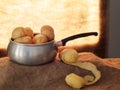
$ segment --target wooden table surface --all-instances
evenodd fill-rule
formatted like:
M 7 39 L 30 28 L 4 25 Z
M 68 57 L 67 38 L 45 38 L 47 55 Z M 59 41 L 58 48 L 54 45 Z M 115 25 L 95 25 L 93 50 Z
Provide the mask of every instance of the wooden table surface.
M 21 65 L 11 62 L 8 57 L 3 57 L 5 58 L 0 58 L 0 90 L 78 90 L 80 89 L 74 89 L 70 87 L 67 85 L 66 84 L 64 80 L 65 76 L 70 73 L 75 73 L 79 75 L 83 76 L 87 74 L 91 74 L 91 72 L 87 71 L 77 67 L 69 65 L 67 65 L 60 61 L 55 61 L 48 64 L 36 66 L 29 66 Z M 99 81 L 94 84 L 95 85 L 86 86 L 81 89 L 80 90 L 120 90 L 120 69 L 116 69 L 118 68 L 114 68 L 115 63 L 113 62 L 117 62 L 118 65 L 116 66 L 119 68 L 120 66 L 120 58 L 110 58 L 102 59 L 91 53 L 87 53 L 85 52 L 79 54 L 79 60 L 82 61 L 88 61 L 94 63 L 101 72 L 102 74 L 102 76 Z M 107 62 L 105 61 L 110 61 L 113 63 L 108 65 L 98 61 L 102 61 L 101 60 Z M 114 67 L 110 67 L 111 66 L 112 66 Z

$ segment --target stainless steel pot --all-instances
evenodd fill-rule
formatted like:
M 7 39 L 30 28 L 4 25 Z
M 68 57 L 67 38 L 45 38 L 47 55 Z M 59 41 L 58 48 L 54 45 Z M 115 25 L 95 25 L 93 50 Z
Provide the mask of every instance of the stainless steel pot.
M 56 42 L 54 40 L 46 43 L 40 44 L 23 44 L 17 43 L 13 41 L 12 42 L 12 38 L 10 41 L 8 45 L 7 52 L 8 50 L 8 54 L 11 60 L 12 61 L 13 61 L 20 64 L 29 65 L 38 65 L 48 63 L 54 60 L 56 56 L 59 45 L 63 45 L 63 46 L 65 45 L 67 41 L 82 37 L 84 37 L 88 36 L 93 35 L 97 36 L 99 34 L 96 32 L 87 32 L 89 33 L 84 33 L 71 36 Z

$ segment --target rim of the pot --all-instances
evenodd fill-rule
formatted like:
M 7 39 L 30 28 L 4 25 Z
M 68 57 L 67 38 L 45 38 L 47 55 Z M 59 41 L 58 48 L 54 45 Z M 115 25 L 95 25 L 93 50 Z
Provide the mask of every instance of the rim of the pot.
M 10 38 L 10 42 L 14 44 L 14 45 L 27 46 L 41 46 L 48 45 L 56 42 L 54 41 L 56 40 L 52 40 L 48 42 L 40 44 L 25 44 L 16 42 L 11 39 Z

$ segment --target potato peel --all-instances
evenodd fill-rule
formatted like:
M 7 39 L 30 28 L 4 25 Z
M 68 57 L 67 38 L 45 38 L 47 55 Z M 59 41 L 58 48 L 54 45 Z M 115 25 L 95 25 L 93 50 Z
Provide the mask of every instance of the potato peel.
M 69 63 L 72 65 L 77 66 L 83 69 L 90 71 L 94 74 L 94 77 L 90 75 L 86 75 L 84 78 L 84 79 L 86 83 L 84 84 L 89 85 L 94 84 L 96 82 L 101 78 L 101 72 L 98 70 L 97 69 L 95 65 L 89 62 L 85 62 L 81 63 L 82 62 L 78 62 L 74 63 Z M 94 78 L 94 79 L 93 80 L 93 78 Z

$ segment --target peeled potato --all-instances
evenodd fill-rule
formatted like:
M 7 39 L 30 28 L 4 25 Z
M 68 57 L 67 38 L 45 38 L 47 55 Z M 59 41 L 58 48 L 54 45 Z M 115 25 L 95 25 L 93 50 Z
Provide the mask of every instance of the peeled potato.
M 49 41 L 53 40 L 55 35 L 54 34 L 54 30 L 51 26 L 47 25 L 44 25 L 41 29 L 41 34 L 42 34 L 47 36 Z
M 25 36 L 25 32 L 23 27 L 17 27 L 13 30 L 12 35 L 12 39 L 14 39 L 19 38 Z
M 33 43 L 36 44 L 41 44 L 47 42 L 48 42 L 48 38 L 44 35 L 40 34 L 36 35 L 35 35 L 33 39 Z
M 78 58 L 78 54 L 76 50 L 72 49 L 64 49 L 64 50 L 60 52 L 60 57 L 63 62 L 67 63 L 71 63 L 76 62 L 77 58 Z
M 65 82 L 70 86 L 74 88 L 82 88 L 85 84 L 85 83 L 84 79 L 80 76 L 76 74 L 72 73 L 70 74 L 68 74 L 65 79 Z
M 26 36 L 29 36 L 33 38 L 34 34 L 32 29 L 28 27 L 26 27 L 24 28 Z
M 32 42 L 32 38 L 29 36 L 24 36 L 26 37 L 21 37 L 14 40 L 15 42 L 25 44 L 31 44 Z

